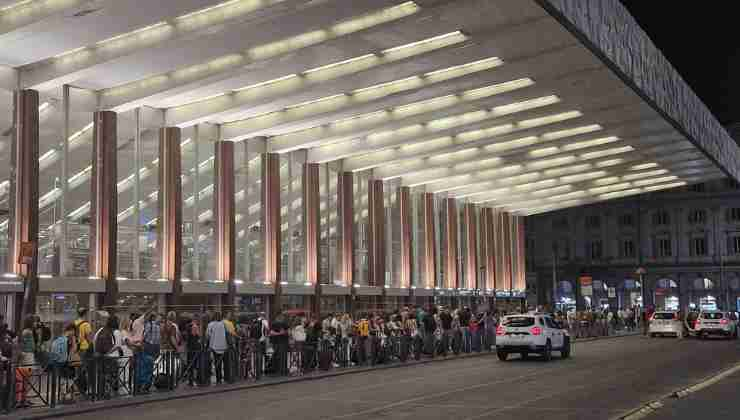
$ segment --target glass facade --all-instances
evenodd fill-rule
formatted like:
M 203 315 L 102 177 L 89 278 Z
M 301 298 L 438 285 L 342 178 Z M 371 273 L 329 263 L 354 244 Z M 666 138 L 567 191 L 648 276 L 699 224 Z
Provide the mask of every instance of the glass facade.
M 380 247 L 385 268 L 373 293 L 356 292 L 369 284 L 369 181 L 375 179 L 372 169 L 352 173 L 351 195 L 353 226 L 351 240 L 354 254 L 353 279 L 343 278 L 343 258 L 341 243 L 339 178 L 342 173 L 341 161 L 318 163 L 318 254 L 311 256 L 307 249 L 304 194 L 309 193 L 305 170 L 308 156 L 304 149 L 279 154 L 279 172 L 270 172 L 266 165 L 267 141 L 260 137 L 234 143 L 234 221 L 235 272 L 233 280 L 247 288 L 240 295 L 240 307 L 263 312 L 273 304 L 283 309 L 332 311 L 359 308 L 393 310 L 408 302 L 420 302 L 411 289 L 437 289 L 445 295 L 437 301 L 455 302 L 447 288 L 476 288 L 465 256 L 475 252 L 481 273 L 485 273 L 485 250 L 493 247 L 482 246 L 481 206 L 476 206 L 472 215 L 477 241 L 473 244 L 467 243 L 466 201 L 449 201 L 446 192 L 432 195 L 432 220 L 426 220 L 424 186 L 409 188 L 408 217 L 410 224 L 410 256 L 405 260 L 401 191 L 406 191 L 401 177 L 383 181 L 382 218 L 384 243 Z M 86 279 L 91 276 L 91 220 L 93 144 L 94 135 L 93 116 L 98 106 L 94 92 L 68 87 L 41 94 L 39 134 L 39 249 L 37 261 L 41 278 Z M 164 282 L 161 236 L 161 194 L 167 169 L 161 163 L 165 157 L 160 136 L 166 122 L 163 110 L 141 107 L 117 113 L 116 280 Z M 216 148 L 222 132 L 218 125 L 202 123 L 181 129 L 178 162 L 181 193 L 178 203 L 181 217 L 180 231 L 181 277 L 184 282 L 217 282 L 218 249 L 215 207 L 216 163 Z M 269 240 L 264 227 L 269 206 L 262 183 L 269 189 L 271 176 L 279 176 L 279 192 L 276 196 L 280 211 L 279 242 L 280 282 L 287 287 L 281 298 L 270 304 L 273 284 L 265 284 Z M 11 184 L 11 139 L 1 142 L 0 172 L 0 260 L 8 267 Z M 83 293 L 54 292 L 54 282 L 39 296 L 38 307 L 51 322 L 66 323 L 72 306 L 93 301 L 94 289 Z M 156 292 L 130 283 L 118 302 L 153 300 L 169 291 Z M 339 287 L 333 293 L 313 297 L 321 288 L 312 289 L 307 271 L 312 266 L 307 258 L 318 257 L 319 283 L 327 287 Z M 12 128 L 12 95 L 0 96 L 3 127 Z M 404 272 L 411 272 L 410 285 L 402 282 Z M 452 233 L 458 240 L 449 240 Z

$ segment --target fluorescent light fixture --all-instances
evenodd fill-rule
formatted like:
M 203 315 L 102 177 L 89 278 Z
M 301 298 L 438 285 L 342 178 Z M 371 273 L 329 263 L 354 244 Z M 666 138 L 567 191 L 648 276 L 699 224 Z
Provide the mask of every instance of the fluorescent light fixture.
M 155 281 L 160 282 L 168 282 L 169 280 L 165 278 L 159 278 Z
M 661 175 L 665 174 L 669 172 L 667 169 L 659 169 L 661 170 L 657 170 L 639 173 L 633 174 L 624 175 L 621 179 L 628 180 L 633 180 L 654 176 Z
M 341 93 L 343 94 L 337 94 L 329 96 L 303 102 L 296 104 L 290 105 L 285 107 L 286 110 L 290 110 L 307 106 L 314 105 L 321 103 L 342 98 L 348 99 L 348 95 Z
M 626 183 L 622 183 L 598 187 L 591 188 L 587 191 L 592 194 L 601 194 L 617 190 L 629 188 L 632 184 L 628 182 Z
M 116 280 L 121 281 L 126 281 L 130 279 L 127 277 L 122 276 L 118 276 L 117 275 Z
M 497 106 L 491 109 L 494 114 L 498 116 L 506 115 L 553 104 L 560 102 L 559 97 L 553 95 L 543 97 L 512 103 L 510 104 Z
M 687 185 L 687 183 L 685 182 L 675 182 L 677 183 L 673 183 L 662 185 L 650 186 L 644 187 L 644 190 L 648 192 L 678 187 Z
M 601 151 L 590 152 L 581 154 L 580 157 L 584 159 L 588 159 L 608 156 L 616 154 L 626 153 L 634 150 L 634 148 L 630 146 L 626 146 L 622 147 L 614 148 Z
M 458 76 L 449 73 L 459 73 L 459 75 L 491 69 L 502 65 L 503 61 L 497 57 L 490 57 L 484 59 L 429 72 L 424 74 L 423 76 L 430 81 L 433 82 L 444 80 Z
M 621 197 L 628 195 L 637 194 L 643 191 L 639 188 L 633 188 L 635 189 L 631 189 L 620 191 L 608 193 L 598 195 L 599 200 L 600 199 L 611 199 Z
M 234 279 L 234 283 L 237 285 L 241 285 L 245 282 L 243 280 L 239 279 Z
M 78 131 L 72 134 L 68 139 L 69 142 L 72 142 L 79 138 L 83 134 L 87 131 L 93 128 L 93 123 L 91 122 Z
M 548 116 L 524 120 L 517 123 L 518 126 L 525 129 L 527 128 L 531 128 L 550 124 L 563 121 L 570 119 L 577 118 L 583 115 L 580 111 L 574 110 Z
M 243 87 L 232 90 L 238 92 L 263 87 L 265 87 L 285 81 L 299 78 L 298 74 L 291 74 L 277 78 L 257 83 Z
M 4 13 L 12 10 L 18 8 L 25 6 L 30 4 L 37 0 L 23 0 L 6 6 L 0 7 L 0 13 Z
M 562 177 L 559 179 L 563 182 L 569 183 L 581 181 L 594 178 L 602 177 L 608 174 L 607 172 L 603 171 L 597 171 L 588 173 L 576 174 Z
M 377 58 L 376 54 L 367 54 L 352 58 L 329 64 L 307 70 L 303 72 L 306 75 L 310 75 L 310 74 L 346 65 L 356 62 L 373 58 Z
M 371 27 L 412 15 L 418 12 L 420 8 L 415 2 L 409 1 L 402 4 L 381 10 L 377 12 L 372 12 L 359 17 L 355 18 L 333 25 L 331 31 L 340 36 L 352 33 Z
M 529 152 L 528 153 L 529 156 L 536 157 L 540 157 L 548 155 L 558 153 L 560 148 L 556 147 L 546 147 L 544 148 L 536 149 Z
M 595 166 L 600 168 L 613 166 L 621 164 L 625 162 L 625 160 L 621 158 L 615 158 L 617 159 L 612 159 L 601 161 L 596 163 Z
M 236 4 L 244 0 L 231 0 L 229 1 L 212 6 L 202 9 L 177 17 L 176 20 L 183 20 L 210 12 L 219 9 Z M 251 3 L 258 3 L 258 1 L 250 0 Z
M 102 45 L 106 44 L 126 38 L 134 37 L 145 32 L 154 30 L 169 25 L 169 23 L 165 21 L 161 21 L 154 24 L 144 27 L 122 34 L 117 35 L 97 42 L 96 45 L 102 46 Z
M 535 81 L 530 78 L 522 78 L 506 82 L 474 89 L 463 92 L 461 95 L 465 100 L 472 100 L 479 99 L 510 91 L 534 85 Z
M 629 168 L 629 170 L 641 170 L 654 168 L 659 166 L 659 164 L 654 162 L 650 162 L 652 163 L 646 163 L 642 164 L 634 165 Z
M 49 279 L 54 277 L 50 274 L 40 274 L 39 273 L 38 278 Z
M 403 50 L 417 47 L 428 43 L 432 43 L 444 40 L 450 38 L 459 38 L 468 39 L 462 32 L 458 31 L 452 32 L 430 38 L 410 43 L 386 49 L 381 51 L 381 54 L 386 55 Z
M 422 79 L 418 76 L 412 76 L 407 78 L 386 82 L 354 90 L 351 93 L 354 95 L 361 94 L 367 92 L 378 90 L 390 87 L 396 85 L 401 85 L 407 83 L 412 83 L 417 84 L 422 83 Z
M 52 105 L 48 102 L 43 102 L 38 108 L 38 112 L 41 113 L 50 107 Z
M 665 176 L 667 177 L 662 177 L 650 179 L 635 181 L 632 183 L 636 186 L 645 186 L 677 180 L 679 176 Z
M 591 147 L 607 144 L 613 143 L 619 141 L 619 137 L 613 136 L 608 137 L 600 138 L 572 143 L 562 146 L 562 150 L 567 151 L 571 151 Z
M 601 130 L 603 127 L 597 124 L 593 124 L 591 125 L 583 126 L 579 127 L 551 132 L 546 133 L 542 136 L 544 140 L 549 141 L 578 135 L 585 134 Z

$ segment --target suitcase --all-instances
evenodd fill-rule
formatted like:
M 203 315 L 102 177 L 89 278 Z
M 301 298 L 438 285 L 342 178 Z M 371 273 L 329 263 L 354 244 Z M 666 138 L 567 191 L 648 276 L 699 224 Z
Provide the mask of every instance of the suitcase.
M 331 359 L 332 353 L 329 351 L 321 351 L 318 358 L 319 360 L 319 369 L 325 371 L 330 369 L 331 365 Z

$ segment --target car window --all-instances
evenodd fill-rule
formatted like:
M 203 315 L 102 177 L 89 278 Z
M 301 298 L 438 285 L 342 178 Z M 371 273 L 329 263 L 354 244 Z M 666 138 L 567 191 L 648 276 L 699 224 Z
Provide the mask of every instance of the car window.
M 543 318 L 539 318 L 539 325 L 544 326 L 545 324 L 544 320 Z
M 503 326 L 514 327 L 528 327 L 534 325 L 534 317 L 509 317 L 504 319 Z
M 659 312 L 654 314 L 654 319 L 661 320 L 669 320 L 674 318 L 674 314 L 669 312 Z
M 723 314 L 721 313 L 702 313 L 701 317 L 703 318 L 701 319 L 712 319 L 714 320 L 723 318 Z

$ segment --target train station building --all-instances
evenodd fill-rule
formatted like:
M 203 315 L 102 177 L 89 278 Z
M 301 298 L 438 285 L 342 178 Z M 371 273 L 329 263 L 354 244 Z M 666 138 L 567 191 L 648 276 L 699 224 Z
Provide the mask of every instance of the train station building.
M 244 312 L 394 310 L 406 304 L 523 307 L 526 297 L 526 221 L 529 216 L 722 179 L 739 180 L 739 147 L 618 1 L 554 0 L 229 0 L 126 2 L 98 0 L 0 0 L 0 307 L 7 321 L 31 313 L 59 322 L 73 319 L 77 305 L 120 309 L 155 302 L 165 307 L 233 306 Z

